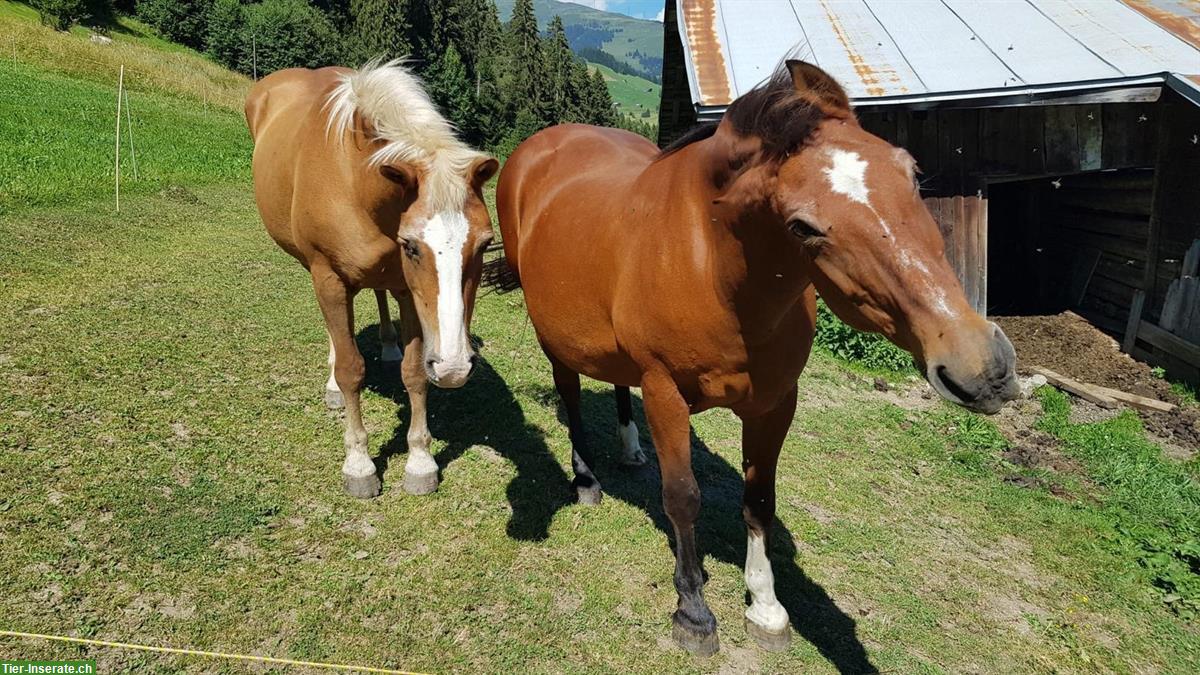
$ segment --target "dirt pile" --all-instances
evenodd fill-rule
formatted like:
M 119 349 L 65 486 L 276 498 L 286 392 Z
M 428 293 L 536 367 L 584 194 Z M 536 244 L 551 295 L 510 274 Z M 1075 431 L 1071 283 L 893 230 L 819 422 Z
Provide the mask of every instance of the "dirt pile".
M 1072 311 L 1055 315 L 1033 316 L 994 317 L 1013 343 L 1018 357 L 1018 371 L 1027 374 L 1030 366 L 1041 366 L 1084 382 L 1100 385 L 1177 404 L 1182 402 L 1170 389 L 1169 383 L 1154 376 L 1149 366 L 1121 352 L 1116 341 Z M 1200 411 L 1180 407 L 1169 413 L 1155 413 L 1139 412 L 1148 431 L 1163 440 L 1194 452 L 1200 448 Z

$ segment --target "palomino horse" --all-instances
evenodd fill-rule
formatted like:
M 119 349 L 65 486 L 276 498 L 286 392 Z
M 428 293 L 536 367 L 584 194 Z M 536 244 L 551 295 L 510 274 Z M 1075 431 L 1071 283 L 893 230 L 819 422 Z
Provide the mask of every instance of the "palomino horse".
M 1017 394 L 1014 349 L 999 328 L 972 311 L 943 253 L 943 238 L 918 194 L 912 157 L 860 128 L 840 85 L 815 66 L 792 60 L 767 82 L 733 102 L 720 125 L 699 128 L 662 153 L 645 139 L 624 131 L 576 125 L 554 126 L 528 139 L 511 155 L 499 179 L 497 204 L 507 264 L 524 290 L 527 308 L 566 410 L 573 449 L 574 484 L 580 502 L 596 503 L 601 497 L 580 417 L 580 374 L 615 384 L 623 439 L 630 438 L 629 387 L 640 386 L 662 475 L 664 509 L 674 529 L 678 602 L 673 618 L 675 640 L 691 652 L 709 655 L 718 648 L 715 619 L 702 596 L 703 579 L 694 531 L 701 495 L 690 464 L 689 415 L 717 406 L 731 408 L 743 421 L 744 516 L 748 531 L 744 578 L 752 600 L 745 614 L 747 631 L 766 649 L 783 649 L 790 642 L 789 617 L 775 595 L 767 538 L 774 518 L 776 461 L 796 407 L 798 379 L 810 352 L 815 328 L 815 287 L 839 316 L 857 328 L 879 332 L 915 356 L 932 386 L 945 398 L 974 410 L 992 413 Z M 637 451 L 626 441 L 626 461 L 637 462 Z
M 437 464 L 428 452 L 431 439 L 426 422 L 426 380 L 446 389 L 464 385 L 476 359 L 467 334 L 482 267 L 482 252 L 493 236 L 481 186 L 498 170 L 498 162 L 460 142 L 413 75 L 395 61 L 355 71 L 341 68 L 281 70 L 261 80 L 250 91 L 245 112 L 255 143 L 253 165 L 256 199 L 270 237 L 308 269 L 329 336 L 331 372 L 325 399 L 332 407 L 345 404 L 344 488 L 351 496 L 366 498 L 378 495 L 382 485 L 368 451 L 367 433 L 360 415 L 360 392 L 366 370 L 354 336 L 353 298 L 361 288 L 375 288 L 381 315 L 380 331 L 385 361 L 401 359 L 387 305 L 388 291 L 399 301 L 403 351 L 401 371 L 412 409 L 403 487 L 410 493 L 425 494 L 437 489 Z

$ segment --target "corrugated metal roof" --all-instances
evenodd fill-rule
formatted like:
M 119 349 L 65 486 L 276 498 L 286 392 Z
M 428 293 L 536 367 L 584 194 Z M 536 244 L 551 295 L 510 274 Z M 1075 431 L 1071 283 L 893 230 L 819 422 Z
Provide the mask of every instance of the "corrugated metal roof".
M 701 111 L 716 112 L 766 78 L 786 55 L 813 62 L 841 81 L 856 104 L 894 104 L 974 98 L 982 94 L 1015 95 L 1152 84 L 1166 81 L 1166 73 L 1200 74 L 1200 0 L 743 0 L 678 0 L 680 37 L 687 57 L 692 99 Z

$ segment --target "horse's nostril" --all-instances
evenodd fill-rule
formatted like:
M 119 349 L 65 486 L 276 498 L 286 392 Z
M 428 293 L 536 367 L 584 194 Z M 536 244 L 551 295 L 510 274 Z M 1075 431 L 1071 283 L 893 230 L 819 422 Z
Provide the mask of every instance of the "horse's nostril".
M 943 386 L 955 397 L 964 403 L 974 401 L 978 396 L 967 391 L 950 377 L 945 366 L 938 366 L 936 370 L 936 375 Z
M 439 360 L 431 358 L 427 359 L 425 364 L 428 369 L 432 370 L 435 366 L 438 361 Z

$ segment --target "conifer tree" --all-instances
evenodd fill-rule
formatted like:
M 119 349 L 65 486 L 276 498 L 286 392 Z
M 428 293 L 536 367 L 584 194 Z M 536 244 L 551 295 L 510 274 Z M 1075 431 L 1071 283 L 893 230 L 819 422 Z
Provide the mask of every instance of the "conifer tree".
M 516 0 L 506 36 L 508 63 L 503 84 L 515 117 L 523 115 L 522 127 L 536 126 L 535 122 L 545 124 L 538 110 L 542 98 L 543 62 L 541 56 L 541 39 L 531 0 Z
M 613 102 L 602 73 L 597 68 L 592 74 L 591 85 L 588 89 L 588 107 L 589 123 L 604 126 L 614 126 L 617 120 L 613 108 Z
M 571 95 L 577 93 L 572 91 L 571 81 L 572 67 L 577 60 L 570 48 L 561 17 L 555 16 L 549 25 L 549 33 L 544 45 L 543 54 L 544 86 L 541 107 L 542 117 L 551 122 L 559 122 L 568 121 L 571 117 Z
M 350 61 L 356 64 L 378 57 L 389 59 L 412 55 L 414 46 L 411 16 L 413 5 L 420 5 L 424 0 L 350 0 L 351 32 L 347 51 Z

